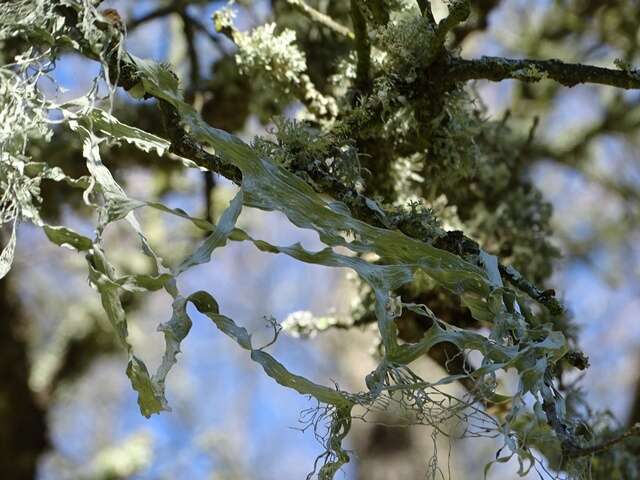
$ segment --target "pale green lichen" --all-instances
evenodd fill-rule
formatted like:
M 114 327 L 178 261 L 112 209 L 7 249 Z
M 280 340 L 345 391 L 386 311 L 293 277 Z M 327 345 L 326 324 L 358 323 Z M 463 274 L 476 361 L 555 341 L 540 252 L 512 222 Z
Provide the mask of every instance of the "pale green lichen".
M 548 77 L 547 72 L 541 71 L 534 65 L 527 65 L 526 67 L 515 71 L 512 74 L 514 79 L 532 82 L 536 82 Z
M 286 29 L 277 35 L 276 30 L 277 26 L 274 22 L 258 26 L 248 34 L 238 33 L 234 35 L 234 39 L 240 49 L 236 56 L 238 66 L 245 75 L 253 75 L 268 72 L 268 77 L 283 85 L 297 85 L 301 83 L 301 77 L 306 70 L 306 62 L 304 54 L 295 46 L 296 36 L 294 31 Z
M 361 169 L 357 152 L 353 145 L 337 136 L 325 133 L 299 122 L 279 118 L 275 119 L 274 140 L 258 137 L 254 139 L 253 146 L 257 152 L 306 180 L 320 191 L 324 190 L 323 183 L 339 182 L 355 190 L 359 190 L 362 184 Z
M 296 311 L 288 315 L 281 323 L 282 330 L 293 337 L 309 339 L 314 338 L 317 334 L 332 328 L 350 328 L 353 322 L 347 319 L 342 320 L 335 316 L 315 316 L 312 312 L 306 311 Z
M 233 38 L 238 47 L 236 61 L 239 69 L 244 75 L 253 79 L 267 95 L 276 95 L 274 99 L 280 99 L 284 102 L 292 98 L 298 97 L 308 107 L 311 112 L 319 117 L 334 117 L 337 112 L 336 102 L 333 98 L 323 95 L 317 90 L 306 72 L 307 68 L 305 55 L 296 44 L 296 34 L 293 30 L 285 29 L 279 33 L 276 32 L 277 27 L 275 23 L 268 23 L 255 28 L 249 34 L 233 30 Z
M 385 52 L 386 56 L 383 68 L 387 71 L 401 76 L 405 81 L 410 82 L 414 81 L 419 73 L 431 60 L 431 52 L 435 38 L 434 26 L 414 8 L 394 14 L 388 24 L 377 31 L 377 40 L 379 44 L 379 48 Z

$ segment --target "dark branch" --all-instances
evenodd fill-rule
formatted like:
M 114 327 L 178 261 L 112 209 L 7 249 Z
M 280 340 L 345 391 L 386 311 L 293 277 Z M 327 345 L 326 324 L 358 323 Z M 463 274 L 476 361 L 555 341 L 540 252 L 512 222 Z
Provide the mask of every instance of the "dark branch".
M 483 57 L 476 60 L 469 60 L 457 58 L 450 59 L 447 74 L 452 81 L 466 81 L 476 79 L 484 79 L 494 81 L 501 81 L 507 79 L 515 79 L 527 82 L 536 82 L 546 78 L 553 80 L 567 87 L 572 87 L 578 84 L 588 83 L 612 86 L 624 89 L 640 89 L 640 74 L 639 70 L 611 69 L 589 65 L 565 63 L 559 60 L 535 60 L 525 59 L 521 60 L 498 57 Z
M 148 13 L 138 18 L 133 20 L 127 24 L 127 31 L 132 30 L 143 24 L 153 20 L 157 18 L 163 17 L 173 13 L 176 13 L 178 10 L 175 5 L 171 4 L 164 7 L 159 8 Z
M 430 24 L 435 26 L 436 24 L 433 14 L 430 2 L 430 0 L 418 0 L 418 4 L 423 16 L 427 18 Z
M 200 82 L 200 62 L 197 50 L 195 44 L 195 38 L 194 27 L 185 11 L 179 12 L 183 23 L 183 33 L 185 37 L 187 48 L 187 52 L 189 59 L 189 69 L 190 87 L 195 90 L 198 89 Z
M 190 23 L 198 30 L 205 35 L 213 43 L 220 49 L 222 49 L 221 41 L 219 36 L 212 32 L 198 19 L 184 11 L 183 16 L 184 21 Z
M 355 44 L 357 54 L 356 77 L 356 87 L 362 93 L 367 93 L 370 89 L 371 83 L 370 79 L 371 59 L 371 47 L 368 36 L 367 23 L 359 5 L 359 0 L 351 0 L 351 16 L 354 28 Z
M 437 28 L 437 40 L 438 46 L 443 45 L 446 38 L 447 33 L 457 26 L 459 24 L 467 20 L 470 14 L 470 8 L 468 0 L 456 0 L 449 5 L 449 15 L 440 21 Z
M 472 20 L 467 21 L 466 23 L 455 28 L 452 33 L 454 37 L 452 43 L 453 48 L 459 47 L 468 36 L 473 33 L 485 30 L 489 24 L 489 17 L 492 11 L 499 5 L 501 0 L 478 0 L 473 3 L 474 12 L 472 15 Z
M 633 436 L 640 436 L 640 424 L 635 424 L 625 432 L 613 438 L 593 446 L 574 449 L 566 449 L 564 454 L 572 458 L 583 457 L 602 453 L 610 449 L 619 443 Z

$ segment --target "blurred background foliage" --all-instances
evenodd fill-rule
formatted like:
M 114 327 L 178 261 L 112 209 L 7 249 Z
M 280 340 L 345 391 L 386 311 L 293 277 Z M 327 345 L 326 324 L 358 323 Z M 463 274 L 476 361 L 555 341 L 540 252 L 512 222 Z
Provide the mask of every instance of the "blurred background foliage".
M 397 158 L 399 152 L 423 140 L 406 118 L 420 119 L 421 105 L 410 111 L 385 96 L 385 84 L 375 86 L 389 117 L 384 128 L 361 133 L 359 151 L 377 151 L 394 138 L 391 163 L 382 154 L 362 159 L 368 193 L 393 207 L 421 197 L 425 202 L 424 223 L 430 225 L 432 212 L 449 228 L 461 228 L 489 251 L 515 264 L 532 279 L 555 287 L 574 316 L 566 320 L 590 359 L 591 368 L 564 380 L 586 386 L 585 397 L 594 411 L 611 412 L 621 427 L 640 421 L 639 345 L 640 275 L 640 92 L 597 86 L 578 86 L 568 89 L 546 80 L 534 84 L 508 80 L 497 84 L 479 81 L 471 85 L 483 102 L 458 125 L 459 112 L 451 112 L 446 137 L 429 136 L 430 154 Z M 244 479 L 304 478 L 319 449 L 312 436 L 298 432 L 300 412 L 314 405 L 266 379 L 232 344 L 204 324 L 197 324 L 183 345 L 182 358 L 168 380 L 173 413 L 142 419 L 121 367 L 124 361 L 77 255 L 50 245 L 38 229 L 22 225 L 22 240 L 13 271 L 0 284 L 0 465 L 12 465 L 6 478 L 77 479 L 173 478 Z M 363 325 L 360 329 L 328 331 L 310 342 L 283 336 L 274 348 L 283 361 L 313 380 L 335 378 L 344 387 L 362 388 L 362 379 L 376 365 L 371 357 L 376 347 L 367 292 L 344 272 L 304 264 L 279 256 L 264 256 L 245 244 L 234 244 L 185 276 L 185 283 L 194 288 L 204 285 L 218 297 L 223 311 L 266 339 L 265 315 L 283 320 L 296 311 L 349 319 Z M 276 95 L 264 79 L 240 74 L 232 41 L 216 31 L 210 17 L 227 2 L 140 0 L 113 0 L 102 5 L 117 9 L 127 26 L 127 49 L 136 55 L 170 62 L 179 74 L 186 94 L 210 124 L 248 139 L 273 130 L 275 116 L 296 117 L 302 108 L 293 98 Z M 635 0 L 476 0 L 469 20 L 455 29 L 447 42 L 465 57 L 493 55 L 561 60 L 611 66 L 615 59 L 637 66 L 640 46 L 640 4 Z M 437 448 L 455 478 L 477 479 L 497 447 L 491 440 L 458 440 L 449 461 L 449 445 L 433 442 L 426 428 L 398 429 L 375 423 L 356 423 L 347 445 L 358 453 L 345 472 L 346 479 L 416 479 L 425 475 L 427 452 Z M 167 204 L 216 219 L 236 190 L 226 181 L 155 160 L 123 144 L 105 152 L 104 160 L 133 198 L 160 198 Z M 307 61 L 309 76 L 318 92 L 339 88 L 337 55 L 350 49 L 343 37 L 300 14 L 295 0 L 237 1 L 235 26 L 243 32 L 273 20 L 294 30 Z M 132 297 L 127 303 L 133 344 L 152 362 L 161 355 L 157 321 L 168 309 L 168 299 L 154 295 L 142 302 Z M 140 218 L 150 239 L 168 261 L 180 259 L 201 233 L 154 211 L 144 211 Z M 282 215 L 246 210 L 238 223 L 252 235 L 278 244 L 300 241 L 309 248 L 322 246 L 314 234 L 293 228 Z M 46 216 L 90 233 L 89 214 L 64 186 L 52 182 L 43 189 Z M 32 146 L 33 152 L 75 176 L 82 174 L 81 146 L 74 136 L 56 135 L 51 143 Z M 433 293 L 425 279 L 401 294 L 430 306 L 443 319 L 465 326 L 473 320 L 447 295 Z M 69 97 L 87 89 L 97 66 L 77 56 L 65 55 L 54 73 Z M 149 102 L 133 103 L 122 95 L 116 106 L 117 118 L 163 136 L 159 114 Z M 145 260 L 124 241 L 130 232 L 110 229 L 106 244 L 133 270 Z M 348 1 L 310 0 L 308 4 L 346 25 L 350 24 Z M 433 352 L 417 369 L 426 379 L 437 378 L 448 352 Z M 410 77 L 411 53 L 400 47 L 390 63 Z M 418 319 L 405 316 L 399 328 L 406 339 L 422 334 Z M 493 467 L 488 478 L 515 478 L 516 464 Z M 384 37 L 390 51 L 405 44 L 391 31 Z M 432 112 L 436 94 L 425 96 L 423 110 Z M 470 183 L 465 175 L 471 161 L 479 172 Z M 434 0 L 434 15 L 442 17 L 445 6 Z M 454 90 L 464 103 L 469 93 Z M 14 47 L 7 43 L 2 50 L 8 56 Z M 629 478 L 619 471 L 610 478 Z

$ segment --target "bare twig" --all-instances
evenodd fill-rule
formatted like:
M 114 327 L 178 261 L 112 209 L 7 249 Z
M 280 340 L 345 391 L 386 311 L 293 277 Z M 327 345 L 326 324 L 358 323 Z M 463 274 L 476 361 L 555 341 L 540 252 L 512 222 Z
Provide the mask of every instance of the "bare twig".
M 465 21 L 470 16 L 470 8 L 468 0 L 455 0 L 450 4 L 448 16 L 443 19 L 438 23 L 437 32 L 437 36 L 439 44 L 444 44 L 447 33 L 457 26 L 459 24 Z
M 352 40 L 355 38 L 355 34 L 348 28 L 337 22 L 327 15 L 313 8 L 302 0 L 286 0 L 291 6 L 295 8 L 313 21 L 326 27 L 338 34 Z
M 356 75 L 356 86 L 362 93 L 366 93 L 370 88 L 371 50 L 371 46 L 368 37 L 367 24 L 359 4 L 359 0 L 351 0 L 351 16 L 354 27 L 355 35 L 355 43 L 357 56 Z

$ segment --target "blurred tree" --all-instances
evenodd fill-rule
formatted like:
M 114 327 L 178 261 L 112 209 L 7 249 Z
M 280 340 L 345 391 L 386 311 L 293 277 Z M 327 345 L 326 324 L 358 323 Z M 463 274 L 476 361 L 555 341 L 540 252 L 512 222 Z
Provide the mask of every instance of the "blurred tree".
M 118 10 L 104 10 L 101 0 L 5 2 L 0 18 L 2 49 L 2 111 L 6 126 L 1 132 L 0 219 L 8 232 L 0 262 L 0 274 L 5 276 L 12 261 L 16 221 L 29 221 L 43 228 L 50 240 L 86 254 L 89 277 L 116 332 L 109 342 L 95 317 L 81 336 L 71 336 L 45 390 L 50 395 L 64 379 L 77 377 L 97 356 L 123 344 L 129 359 L 127 370 L 144 416 L 167 409 L 164 382 L 191 324 L 185 307 L 190 301 L 282 385 L 316 398 L 321 406 L 309 425 L 329 421 L 318 476 L 328 479 L 350 459 L 341 444 L 355 417 L 402 425 L 423 424 L 449 436 L 500 436 L 502 460 L 519 458 L 523 475 L 530 469 L 551 477 L 551 470 L 578 478 L 640 478 L 637 399 L 625 427 L 592 410 L 570 378 L 589 364 L 578 347 L 575 325 L 551 289 L 544 289 L 559 255 L 590 260 L 599 248 L 619 256 L 617 268 L 601 267 L 610 282 L 637 278 L 638 176 L 633 159 L 640 117 L 640 74 L 632 65 L 638 61 L 640 10 L 638 2 L 562 1 L 552 2 L 387 0 L 238 2 L 216 7 L 210 22 L 211 2 L 157 1 L 143 12 L 132 2 L 118 2 Z M 290 373 L 229 318 L 220 315 L 214 298 L 203 292 L 181 295 L 174 281 L 182 272 L 207 260 L 230 240 L 253 242 L 261 251 L 286 254 L 301 262 L 352 268 L 359 276 L 359 299 L 350 319 L 292 315 L 281 325 L 288 334 L 308 336 L 324 330 L 378 326 L 377 367 L 366 378 L 367 389 L 359 394 L 325 387 Z M 5 278 L 0 291 L 8 363 L 15 362 L 1 391 L 7 443 L 27 414 L 33 435 L 1 451 L 16 460 L 8 478 L 32 478 L 36 459 L 46 447 L 46 396 L 41 401 L 29 383 L 28 345 L 20 326 L 26 323 Z M 576 235 L 574 223 L 562 216 L 552 227 L 552 208 L 531 175 L 550 163 L 598 185 L 611 212 Z M 164 289 L 173 299 L 173 319 L 161 326 L 168 346 L 160 367 L 153 376 L 133 351 L 124 312 L 136 309 L 140 292 Z M 175 191 L 183 166 L 202 169 L 205 213 L 198 219 L 158 203 L 132 200 L 119 185 L 135 167 L 154 172 L 153 199 Z M 242 205 L 283 212 L 295 226 L 314 229 L 329 248 L 319 253 L 257 241 L 235 225 Z M 402 453 L 417 447 L 408 430 L 375 426 L 359 437 L 362 478 L 372 478 L 392 456 L 403 465 Z M 207 236 L 201 244 L 196 234 L 171 254 L 159 256 L 161 239 L 144 236 L 132 212 L 143 205 L 188 219 Z M 46 79 L 65 85 L 55 74 L 56 61 L 71 52 L 100 65 L 101 81 L 72 103 L 45 89 Z M 172 66 L 145 61 L 129 54 L 137 28 L 166 18 L 172 32 L 165 56 Z M 102 237 L 108 224 L 125 218 L 139 235 L 145 260 L 110 253 Z M 501 116 L 483 103 L 471 80 L 509 81 L 511 97 Z M 592 114 L 558 113 L 569 86 L 595 84 L 580 91 L 590 96 Z M 212 203 L 215 171 L 242 187 L 223 214 Z M 58 224 L 68 208 L 97 221 L 93 239 Z M 444 369 L 438 380 L 426 381 L 409 364 L 426 355 Z M 248 146 L 224 132 L 242 132 L 251 121 L 270 126 Z M 500 56 L 467 60 L 484 36 L 492 35 Z M 503 372 L 517 370 L 518 385 L 506 396 Z M 435 452 L 429 474 L 444 474 Z M 602 147 L 622 152 L 603 162 Z M 418 472 L 407 466 L 402 478 L 413 478 Z M 115 98 L 118 85 L 131 95 Z M 440 388 L 456 382 L 461 392 Z

